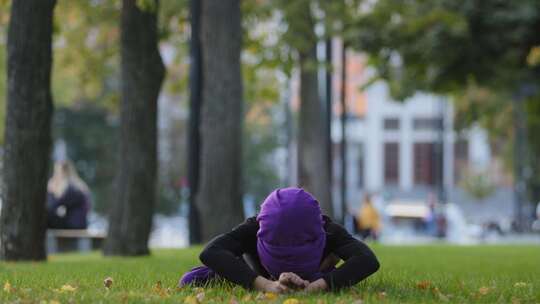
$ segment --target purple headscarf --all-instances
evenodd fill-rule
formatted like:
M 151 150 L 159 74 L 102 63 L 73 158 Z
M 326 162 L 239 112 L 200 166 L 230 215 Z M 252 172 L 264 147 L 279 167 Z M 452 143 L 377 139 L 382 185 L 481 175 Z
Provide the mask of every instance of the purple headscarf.
M 262 265 L 276 280 L 282 272 L 293 272 L 305 279 L 312 281 L 321 277 L 319 270 L 324 248 L 326 244 L 326 236 L 323 226 L 323 220 L 321 210 L 318 202 L 312 195 L 300 188 L 282 188 L 274 191 L 266 198 L 261 207 L 261 211 L 257 217 L 260 226 L 257 236 L 257 250 Z

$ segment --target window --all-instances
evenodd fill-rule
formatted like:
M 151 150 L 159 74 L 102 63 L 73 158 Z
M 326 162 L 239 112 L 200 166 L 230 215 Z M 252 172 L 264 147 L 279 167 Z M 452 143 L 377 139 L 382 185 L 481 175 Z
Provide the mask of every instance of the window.
M 415 118 L 413 121 L 413 128 L 416 130 L 442 130 L 443 126 L 443 122 L 442 118 Z
M 428 185 L 432 186 L 438 184 L 442 179 L 442 145 L 439 143 L 414 143 L 414 182 L 418 185 Z
M 388 118 L 384 119 L 384 130 L 391 130 L 391 131 L 395 130 L 399 130 L 400 126 L 400 122 L 399 118 Z
M 399 144 L 396 142 L 388 142 L 384 144 L 384 176 L 385 184 L 397 184 L 399 181 Z

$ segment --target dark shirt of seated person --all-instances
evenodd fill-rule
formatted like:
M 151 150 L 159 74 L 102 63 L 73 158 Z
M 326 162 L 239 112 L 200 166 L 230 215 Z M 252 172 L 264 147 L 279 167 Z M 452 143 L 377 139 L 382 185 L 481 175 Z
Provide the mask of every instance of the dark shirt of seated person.
M 49 181 L 47 199 L 47 222 L 48 228 L 59 229 L 87 229 L 87 217 L 90 207 L 90 197 L 88 189 L 86 185 L 79 177 L 74 167 L 71 162 L 56 162 L 53 176 Z
M 182 277 L 180 281 L 181 286 L 188 284 L 204 284 L 211 280 L 219 277 L 249 289 L 279 293 L 301 289 L 309 292 L 327 290 L 337 290 L 354 285 L 377 271 L 379 267 L 378 260 L 366 244 L 354 238 L 341 226 L 331 221 L 329 217 L 322 215 L 319 204 L 312 195 L 300 188 L 285 188 L 276 190 L 269 195 L 261 206 L 261 211 L 257 217 L 250 218 L 229 232 L 218 236 L 208 243 L 200 255 L 200 259 L 205 266 L 196 267 Z M 340 258 L 345 262 L 339 267 L 334 267 Z

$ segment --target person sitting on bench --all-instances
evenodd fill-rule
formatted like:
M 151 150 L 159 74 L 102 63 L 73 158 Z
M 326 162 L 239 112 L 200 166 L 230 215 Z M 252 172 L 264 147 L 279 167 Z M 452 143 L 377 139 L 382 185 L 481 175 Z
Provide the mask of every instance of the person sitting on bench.
M 68 160 L 55 162 L 53 175 L 48 182 L 47 207 L 47 224 L 48 228 L 57 229 L 87 229 L 87 215 L 90 208 L 90 194 L 89 189 L 85 182 L 80 178 L 72 162 Z

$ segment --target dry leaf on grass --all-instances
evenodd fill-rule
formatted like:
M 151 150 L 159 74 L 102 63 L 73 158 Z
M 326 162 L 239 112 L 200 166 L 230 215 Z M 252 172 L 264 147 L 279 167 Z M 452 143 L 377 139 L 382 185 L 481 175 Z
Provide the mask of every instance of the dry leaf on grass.
M 105 278 L 103 283 L 104 283 L 105 288 L 109 289 L 111 288 L 113 283 L 113 279 L 110 277 L 106 277 L 108 278 Z
M 421 281 L 416 283 L 417 288 L 422 289 L 427 289 L 431 286 L 431 282 L 426 280 L 425 281 Z
M 298 299 L 294 298 L 290 298 L 286 299 L 283 303 L 284 304 L 298 304 L 301 302 Z
M 164 289 L 162 286 L 162 285 L 161 281 L 157 281 L 153 288 L 153 292 L 157 294 L 161 297 L 164 298 L 164 297 L 168 297 L 170 296 L 169 291 L 168 289 Z
M 478 291 L 479 294 L 482 295 L 486 295 L 490 292 L 490 288 L 488 287 L 480 287 Z
M 184 300 L 184 304 L 199 304 L 199 303 L 196 297 L 192 296 L 187 296 Z
M 264 295 L 266 299 L 271 300 L 275 300 L 278 296 L 277 294 L 270 292 L 266 292 Z
M 205 293 L 203 292 L 201 292 L 197 294 L 196 297 L 197 301 L 199 302 L 203 302 L 203 301 L 205 297 Z
M 7 281 L 6 281 L 3 288 L 3 291 L 9 293 L 13 291 L 14 289 L 11 284 Z
M 77 288 L 72 286 L 68 284 L 64 284 L 60 289 L 54 289 L 53 291 L 60 293 L 73 292 L 74 292 L 78 289 Z

